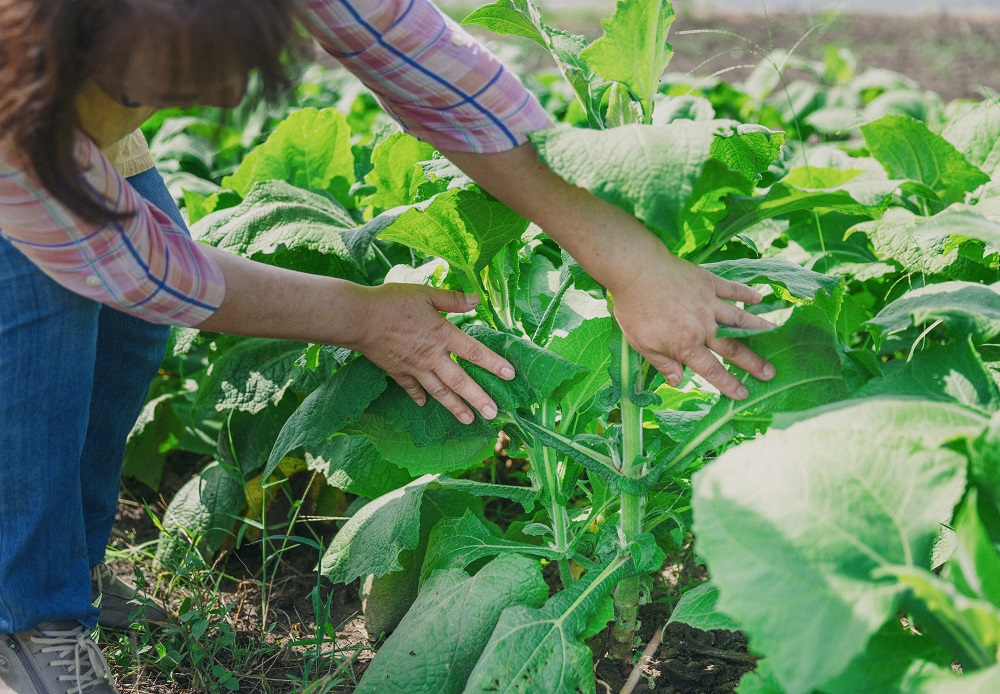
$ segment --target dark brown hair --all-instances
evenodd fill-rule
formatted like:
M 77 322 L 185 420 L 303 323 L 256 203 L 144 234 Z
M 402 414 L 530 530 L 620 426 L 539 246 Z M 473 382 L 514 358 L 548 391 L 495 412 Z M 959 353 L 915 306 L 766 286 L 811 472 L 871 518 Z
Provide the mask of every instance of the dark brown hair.
M 37 175 L 46 189 L 78 215 L 93 223 L 116 216 L 108 201 L 99 198 L 87 184 L 72 148 L 79 123 L 74 99 L 87 79 L 98 77 L 103 85 L 122 79 L 138 45 L 155 45 L 171 64 L 169 71 L 176 79 L 196 74 L 207 81 L 257 70 L 265 97 L 272 97 L 288 86 L 286 49 L 295 33 L 289 0 L 0 0 L 0 137 L 20 159 L 17 163 Z

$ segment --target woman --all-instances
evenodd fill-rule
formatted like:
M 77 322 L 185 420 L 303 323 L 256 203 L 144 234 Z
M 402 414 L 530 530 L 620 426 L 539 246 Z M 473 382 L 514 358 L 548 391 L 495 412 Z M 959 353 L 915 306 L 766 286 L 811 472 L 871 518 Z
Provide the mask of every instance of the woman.
M 114 692 L 99 650 L 87 634 L 97 621 L 111 622 L 130 594 L 118 584 L 103 593 L 101 611 L 92 606 L 93 581 L 114 581 L 102 563 L 114 516 L 124 444 L 160 360 L 169 325 L 338 345 L 358 350 L 389 372 L 419 404 L 434 396 L 463 422 L 496 416 L 496 404 L 450 359 L 453 352 L 505 378 L 515 377 L 509 363 L 452 326 L 440 313 L 472 310 L 476 299 L 423 287 L 392 285 L 371 288 L 267 266 L 192 241 L 134 129 L 157 107 L 194 104 L 234 107 L 243 96 L 248 71 L 257 70 L 269 94 L 285 85 L 280 57 L 298 19 L 328 51 L 365 82 L 406 130 L 429 142 L 499 199 L 538 224 L 614 294 L 616 316 L 631 344 L 674 384 L 680 380 L 684 363 L 732 398 L 746 397 L 746 389 L 716 360 L 715 351 L 763 380 L 773 376 L 773 368 L 738 341 L 714 337 L 719 324 L 759 329 L 769 325 L 727 301 L 759 302 L 756 291 L 715 277 L 673 256 L 634 218 L 561 180 L 539 162 L 524 134 L 550 125 L 539 103 L 491 54 L 426 0 L 47 0 L 0 0 L 0 360 L 0 488 L 0 681 L 17 693 Z

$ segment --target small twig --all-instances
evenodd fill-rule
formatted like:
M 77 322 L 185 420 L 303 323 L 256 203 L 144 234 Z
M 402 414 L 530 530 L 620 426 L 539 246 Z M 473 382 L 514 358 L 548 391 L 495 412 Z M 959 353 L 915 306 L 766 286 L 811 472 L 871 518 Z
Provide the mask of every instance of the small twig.
M 661 642 L 661 638 L 662 630 L 656 630 L 651 640 L 644 650 L 643 654 L 632 670 L 627 681 L 626 681 L 619 694 L 632 694 L 642 675 L 642 667 L 650 662 Z
M 731 651 L 703 645 L 693 640 L 685 640 L 685 647 L 691 651 L 697 654 L 729 661 L 734 662 L 748 664 L 756 664 L 759 657 L 750 653 L 746 653 Z

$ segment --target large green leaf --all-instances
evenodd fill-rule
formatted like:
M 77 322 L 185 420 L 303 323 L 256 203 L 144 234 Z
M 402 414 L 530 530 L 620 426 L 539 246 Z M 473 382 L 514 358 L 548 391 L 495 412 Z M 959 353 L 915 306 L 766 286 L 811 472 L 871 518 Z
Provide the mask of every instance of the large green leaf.
M 377 191 L 364 199 L 365 203 L 383 209 L 412 204 L 415 200 L 411 189 L 419 171 L 418 162 L 431 159 L 435 150 L 432 146 L 404 133 L 395 133 L 373 147 L 371 158 L 373 169 L 365 178 L 366 183 L 376 186 Z
M 370 440 L 362 436 L 336 435 L 328 439 L 308 446 L 305 452 L 305 457 L 308 468 L 324 475 L 327 483 L 348 493 L 369 498 L 377 498 L 407 484 L 413 480 L 413 476 L 397 466 L 385 461 Z
M 705 631 L 720 629 L 735 631 L 740 627 L 732 618 L 718 611 L 717 605 L 719 593 L 718 588 L 711 581 L 707 581 L 686 592 L 671 612 L 668 624 L 675 622 L 680 622 Z
M 625 84 L 641 104 L 647 121 L 651 118 L 653 109 L 653 97 L 657 92 L 661 74 L 666 68 L 673 54 L 672 48 L 667 41 L 667 33 L 675 17 L 670 0 L 619 0 L 613 15 L 610 20 L 601 20 L 605 34 L 581 52 L 580 56 L 591 68 L 605 79 Z
M 305 345 L 301 343 L 263 338 L 243 338 L 228 344 L 211 365 L 207 375 L 201 382 L 195 410 L 226 410 L 235 409 L 253 414 L 272 404 L 278 404 L 289 389 L 308 392 L 328 378 L 336 362 L 336 356 L 326 352 L 321 367 L 315 371 L 309 371 L 299 364 Z
M 784 259 L 778 258 L 763 258 L 761 259 L 744 259 L 702 264 L 704 268 L 716 275 L 729 280 L 745 284 L 765 284 L 771 287 L 780 298 L 790 301 L 810 303 L 822 309 L 832 322 L 836 320 L 839 313 L 844 291 L 844 278 L 830 276 L 810 270 Z
M 630 125 L 603 131 L 572 129 L 554 129 L 539 131 L 529 135 L 542 161 L 565 180 L 587 190 L 636 216 L 660 237 L 673 252 L 686 254 L 708 239 L 697 239 L 687 229 L 700 215 L 691 208 L 717 186 L 701 182 L 702 175 L 725 179 L 730 170 L 710 155 L 716 137 L 725 136 L 719 130 L 732 124 L 727 121 L 676 121 L 665 125 Z M 747 193 L 752 185 L 744 176 L 738 175 Z M 729 133 L 729 137 L 744 137 L 737 133 Z M 715 161 L 716 166 L 707 166 L 709 161 Z
M 286 422 L 275 440 L 264 473 L 265 478 L 273 471 L 283 457 L 296 448 L 313 446 L 341 431 L 347 425 L 359 418 L 365 410 L 387 387 L 387 375 L 366 358 L 358 358 L 339 370 L 336 374 L 308 396 Z
M 913 681 L 910 687 L 904 690 L 906 694 L 993 694 L 1000 689 L 1000 665 L 996 665 L 987 669 L 968 674 L 957 675 L 950 666 L 941 668 L 932 675 L 922 677 Z
M 494 630 L 502 612 L 513 605 L 539 607 L 546 601 L 548 590 L 537 561 L 514 555 L 500 556 L 470 577 L 465 571 L 458 569 L 437 572 L 426 582 L 413 605 L 396 630 L 379 649 L 355 692 L 359 694 L 378 692 L 444 694 L 461 692 L 468 678 Z
M 914 399 L 873 399 L 837 407 L 730 449 L 695 475 L 693 505 L 699 547 L 721 592 L 719 608 L 733 616 L 750 636 L 753 649 L 766 653 L 773 669 L 788 692 L 808 692 L 841 673 L 865 648 L 866 642 L 892 614 L 903 585 L 873 578 L 872 570 L 893 565 L 929 566 L 931 549 L 940 525 L 964 490 L 966 459 L 942 445 L 954 437 L 977 435 L 986 420 L 958 406 Z
M 991 179 L 974 165 L 970 164 L 954 146 L 941 136 L 931 132 L 926 125 L 908 116 L 898 115 L 887 115 L 876 121 L 862 126 L 861 130 L 871 155 L 881 163 L 891 178 L 913 180 L 929 186 L 947 203 L 963 201 L 966 195 Z
M 339 531 L 327 549 L 320 563 L 320 572 L 336 583 L 348 583 L 364 575 L 372 574 L 377 577 L 403 569 L 397 558 L 402 551 L 416 548 L 419 542 L 421 504 L 429 483 L 435 481 L 432 475 L 426 475 L 405 486 L 388 493 L 370 502 L 355 513 Z
M 988 343 L 1000 335 L 1000 283 L 987 286 L 974 283 L 953 281 L 931 285 L 908 292 L 882 309 L 878 314 L 865 324 L 871 332 L 882 355 L 898 349 L 911 347 L 906 340 L 910 335 L 910 327 L 920 328 L 933 321 L 941 321 L 947 333 L 955 339 L 971 338 L 975 344 Z
M 256 184 L 238 206 L 207 215 L 192 227 L 192 234 L 197 239 L 240 255 L 292 269 L 317 269 L 327 274 L 357 281 L 364 281 L 363 264 L 371 239 L 362 239 L 361 247 L 357 247 L 356 224 L 345 210 L 328 196 L 293 187 L 282 180 Z
M 669 467 L 685 464 L 690 456 L 716 444 L 717 434 L 736 426 L 750 436 L 758 429 L 763 429 L 775 413 L 800 411 L 847 398 L 847 392 L 838 351 L 835 328 L 823 311 L 815 306 L 804 306 L 796 309 L 786 323 L 778 328 L 751 336 L 743 340 L 748 347 L 774 365 L 777 373 L 771 381 L 759 381 L 740 369 L 733 370 L 749 390 L 749 397 L 741 401 L 722 397 L 695 426 L 690 435 L 670 458 Z
M 861 168 L 846 169 L 812 166 L 792 169 L 787 176 L 769 189 L 765 196 L 731 198 L 727 202 L 728 215 L 716 226 L 715 237 L 723 241 L 747 230 L 765 220 L 800 211 L 819 211 L 830 210 L 869 217 L 879 217 L 888 205 L 892 195 L 901 182 L 887 179 L 884 173 L 877 173 Z
M 329 191 L 342 205 L 353 207 L 349 190 L 355 180 L 354 163 L 350 139 L 350 128 L 343 114 L 333 109 L 306 108 L 295 112 L 278 125 L 265 142 L 250 152 L 233 175 L 223 179 L 222 186 L 246 196 L 255 184 L 268 181 L 284 181 L 298 188 Z
M 480 326 L 473 325 L 466 328 L 468 334 L 511 362 L 517 375 L 512 381 L 505 381 L 482 368 L 463 361 L 463 366 L 495 401 L 501 411 L 510 412 L 552 399 L 558 400 L 564 392 L 587 375 L 587 366 L 577 363 L 536 345 L 528 340 Z
M 521 553 L 552 560 L 565 559 L 560 553 L 541 546 L 531 545 L 502 538 L 496 535 L 477 517 L 470 512 L 459 518 L 446 518 L 437 523 L 431 533 L 427 552 L 421 572 L 423 581 L 436 570 L 453 569 L 464 569 L 473 562 L 486 557 L 507 553 Z
M 586 368 L 585 374 L 564 392 L 559 404 L 564 420 L 577 415 L 585 419 L 600 392 L 610 384 L 610 377 L 608 373 L 611 357 L 607 347 L 612 330 L 612 317 L 589 319 L 564 337 L 555 337 L 549 345 L 550 351 Z M 577 425 L 587 423 L 583 421 Z
M 619 581 L 631 574 L 631 564 L 626 558 L 618 558 L 602 569 L 593 569 L 569 587 L 553 596 L 539 610 L 523 606 L 513 606 L 504 610 L 488 644 L 470 676 L 464 691 L 469 694 L 476 692 L 544 692 L 554 694 L 573 694 L 594 690 L 593 652 L 578 639 L 603 597 L 609 593 Z
M 461 189 L 454 189 L 437 196 L 425 210 L 410 209 L 380 233 L 380 239 L 399 242 L 424 253 L 446 259 L 453 273 L 463 273 L 474 291 L 478 286 L 478 274 L 504 245 L 521 235 L 529 223 L 500 202 L 482 193 Z
M 1000 223 L 989 220 L 970 210 L 951 209 L 928 218 L 915 215 L 905 209 L 897 208 L 889 211 L 883 219 L 855 225 L 848 234 L 860 232 L 868 236 L 880 258 L 896 260 L 907 272 L 943 275 L 949 279 L 974 281 L 996 279 L 998 274 L 995 263 L 984 261 L 976 264 L 975 257 L 982 259 L 985 251 L 983 242 L 1000 248 Z
M 854 393 L 853 397 L 869 397 L 879 395 L 910 395 L 932 400 L 956 402 L 987 413 L 1000 409 L 1000 390 L 969 340 L 963 341 L 958 340 L 942 345 L 934 345 L 918 352 L 910 358 L 894 360 L 882 365 L 882 375 L 871 380 Z
M 965 158 L 971 164 L 993 176 L 1000 166 L 1000 105 L 993 98 L 984 100 L 951 122 L 942 133 L 942 137 L 953 145 Z

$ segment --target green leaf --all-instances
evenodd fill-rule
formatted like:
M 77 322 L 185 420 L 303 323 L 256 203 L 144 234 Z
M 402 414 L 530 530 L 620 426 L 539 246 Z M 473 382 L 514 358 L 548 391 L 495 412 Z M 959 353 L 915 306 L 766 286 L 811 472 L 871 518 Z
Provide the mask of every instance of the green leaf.
M 413 475 L 384 460 L 370 440 L 362 436 L 335 435 L 331 438 L 309 445 L 305 452 L 305 459 L 309 469 L 323 474 L 327 483 L 348 493 L 368 498 L 377 498 L 407 484 L 413 480 Z
M 307 391 L 327 378 L 334 365 L 328 362 L 326 372 L 309 372 L 302 369 L 297 363 L 303 352 L 304 344 L 290 341 L 261 338 L 242 338 L 228 346 L 212 363 L 207 375 L 200 384 L 195 410 L 213 410 L 220 411 L 234 409 L 254 414 L 273 404 L 279 403 L 288 390 L 297 384 Z
M 1000 409 L 1000 389 L 987 370 L 971 342 L 957 340 L 944 345 L 934 345 L 918 352 L 907 360 L 897 359 L 882 365 L 882 376 L 875 377 L 854 393 L 852 397 L 860 398 L 881 395 L 909 395 L 931 400 L 956 402 L 986 413 Z
M 359 236 L 353 219 L 339 204 L 324 195 L 296 188 L 282 181 L 255 184 L 242 203 L 235 207 L 208 215 L 191 228 L 194 238 L 231 252 L 275 265 L 298 269 L 306 262 L 308 267 L 320 267 L 328 274 L 359 282 L 364 281 L 363 264 L 371 241 Z
M 493 453 L 496 437 L 492 429 L 479 420 L 468 426 L 462 425 L 441 405 L 432 399 L 421 409 L 394 383 L 389 386 L 392 396 L 387 402 L 379 404 L 378 413 L 368 411 L 356 421 L 344 428 L 344 433 L 365 436 L 373 443 L 385 460 L 415 475 L 461 472 L 480 465 Z M 400 429 L 400 422 L 392 408 L 397 405 L 407 409 L 407 426 L 418 432 L 423 425 L 425 436 L 442 437 L 438 442 L 421 445 L 415 443 L 414 436 Z M 447 438 L 446 430 L 455 432 L 456 438 Z M 427 420 L 420 420 L 421 411 L 427 415 Z
M 824 686 L 824 691 L 857 694 L 883 694 L 887 692 L 910 691 L 906 685 L 913 675 L 940 666 L 950 667 L 953 658 L 933 640 L 904 628 L 899 619 L 892 617 L 869 641 L 864 652 L 852 661 L 843 672 Z
M 481 193 L 459 189 L 453 189 L 436 197 L 424 211 L 410 209 L 379 234 L 381 239 L 398 242 L 425 253 L 445 259 L 453 271 L 463 273 L 471 286 L 466 289 L 479 291 L 479 273 L 505 244 L 518 237 L 526 230 L 528 222 L 500 202 Z
M 640 573 L 649 573 L 658 572 L 663 566 L 666 556 L 663 550 L 657 545 L 655 537 L 650 533 L 644 532 L 639 534 L 627 545 L 626 549 L 631 557 L 636 571 Z
M 604 35 L 580 53 L 580 57 L 596 72 L 607 80 L 625 84 L 641 103 L 647 121 L 651 118 L 653 109 L 653 97 L 657 92 L 661 74 L 666 68 L 673 54 L 672 48 L 666 39 L 669 28 L 675 17 L 672 5 L 668 0 L 619 0 L 611 20 L 602 20 Z
M 755 181 L 766 172 L 777 157 L 785 141 L 784 133 L 772 131 L 765 127 L 753 124 L 739 124 L 718 134 L 712 144 L 711 154 L 730 169 L 740 172 L 747 180 Z
M 824 312 L 813 305 L 796 308 L 785 325 L 744 339 L 744 343 L 753 351 L 772 363 L 778 373 L 771 381 L 759 381 L 740 369 L 733 369 L 749 391 L 749 397 L 741 401 L 722 397 L 695 426 L 691 434 L 670 458 L 669 467 L 684 465 L 691 454 L 695 454 L 714 444 L 716 433 L 730 426 L 741 426 L 741 420 L 746 420 L 746 433 L 751 436 L 758 429 L 764 429 L 775 413 L 805 410 L 816 406 L 841 400 L 847 397 L 834 327 Z
M 814 211 L 832 210 L 869 217 L 876 217 L 882 214 L 901 182 L 885 178 L 884 172 L 872 173 L 861 168 L 851 169 L 825 168 L 814 166 L 793 168 L 786 177 L 771 187 L 764 196 L 730 198 L 727 202 L 728 215 L 716 226 L 715 237 L 721 240 L 728 239 L 751 228 L 765 220 L 803 210 Z
M 535 132 L 529 136 L 542 161 L 563 179 L 594 194 L 634 215 L 655 233 L 674 252 L 695 245 L 685 232 L 685 216 L 696 184 L 710 158 L 710 151 L 719 122 L 676 121 L 662 126 L 631 125 L 603 131 L 573 129 L 552 129 Z
M 566 558 L 558 552 L 538 546 L 509 540 L 497 536 L 474 514 L 468 512 L 460 518 L 446 518 L 439 521 L 431 532 L 427 551 L 421 572 L 422 580 L 426 581 L 432 573 L 439 570 L 464 569 L 472 563 L 483 558 L 508 553 L 519 553 L 554 560 Z
M 954 339 L 971 339 L 974 344 L 983 344 L 995 340 L 1000 334 L 1000 282 L 988 286 L 967 282 L 952 281 L 935 284 L 908 292 L 885 307 L 865 325 L 873 335 L 880 354 L 886 354 L 898 349 L 911 347 L 906 341 L 910 327 L 920 328 L 933 321 L 941 321 L 948 334 Z
M 890 177 L 896 179 L 909 179 L 923 183 L 938 193 L 946 203 L 962 202 L 966 195 L 990 180 L 989 176 L 970 163 L 944 138 L 931 132 L 926 125 L 908 116 L 888 115 L 872 123 L 862 126 L 861 130 L 871 155 L 881 163 Z
M 417 165 L 420 161 L 431 160 L 435 150 L 431 145 L 420 141 L 410 135 L 400 132 L 392 135 L 375 146 L 372 152 L 371 158 L 373 169 L 365 178 L 366 183 L 376 186 L 377 192 L 364 199 L 363 204 L 385 209 L 411 204 L 415 202 L 411 189 L 418 172 L 422 175 Z
M 929 274 L 940 274 L 950 279 L 971 281 L 997 279 L 997 269 L 977 265 L 969 259 L 971 246 L 977 246 L 980 258 L 984 255 L 983 242 L 1000 246 L 1000 224 L 987 219 L 971 211 L 951 209 L 930 217 L 920 217 L 904 209 L 891 209 L 884 219 L 855 225 L 847 234 L 864 233 L 871 241 L 879 258 L 895 259 L 905 271 Z
M 598 393 L 610 384 L 609 370 L 611 355 L 607 348 L 612 330 L 612 317 L 589 319 L 564 337 L 556 337 L 549 343 L 548 350 L 586 368 L 584 375 L 565 390 L 559 403 L 564 421 L 576 415 L 580 417 L 578 425 L 585 424 Z
M 500 411 L 509 413 L 549 399 L 559 400 L 561 394 L 586 375 L 587 367 L 568 360 L 525 339 L 480 326 L 472 325 L 464 329 L 469 335 L 509 361 L 515 369 L 516 377 L 510 381 L 506 381 L 478 366 L 459 360 L 466 370 L 496 402 Z
M 705 631 L 720 629 L 735 631 L 739 629 L 739 625 L 730 617 L 718 610 L 717 605 L 719 594 L 718 587 L 709 580 L 684 593 L 672 611 L 667 624 L 680 622 Z
M 630 563 L 625 558 L 618 558 L 602 569 L 593 569 L 568 588 L 556 594 L 539 609 L 515 605 L 505 609 L 484 651 L 468 680 L 464 692 L 549 692 L 553 694 L 573 694 L 594 689 L 593 653 L 579 640 L 591 616 L 618 582 L 632 573 Z
M 388 493 L 368 503 L 353 515 L 335 536 L 320 562 L 320 573 L 336 583 L 348 583 L 364 575 L 372 574 L 377 577 L 403 569 L 397 558 L 401 551 L 417 548 L 419 538 L 421 503 L 428 484 L 434 481 L 433 475 L 426 475 L 405 486 Z
M 957 675 L 951 667 L 942 668 L 933 675 L 919 678 L 914 681 L 911 688 L 905 690 L 906 694 L 992 694 L 1000 688 L 1000 664 L 974 673 Z
M 223 179 L 222 186 L 236 191 L 245 197 L 256 183 L 271 181 L 283 181 L 299 188 L 328 191 L 345 207 L 354 207 L 349 191 L 355 180 L 354 163 L 350 139 L 350 128 L 343 114 L 333 109 L 304 108 L 293 113 L 276 127 L 267 140 L 249 153 L 234 174 Z
M 942 571 L 942 578 L 951 582 L 966 596 L 975 599 L 988 601 L 1000 609 L 1000 554 L 988 535 L 978 513 L 978 491 L 973 487 L 968 492 L 959 509 L 953 524 L 956 540 L 956 549 Z
M 965 158 L 969 163 L 990 175 L 994 175 L 1000 167 L 1000 106 L 994 99 L 985 99 L 948 124 L 941 136 L 953 145 Z
M 996 663 L 997 651 L 1000 646 L 1000 609 L 986 600 L 968 598 L 953 585 L 944 581 L 935 574 L 923 568 L 911 566 L 889 566 L 874 572 L 874 578 L 893 577 L 910 591 L 903 606 L 921 625 L 921 629 L 924 634 L 940 643 L 969 671 L 987 667 Z
M 230 411 L 221 428 L 218 440 L 218 459 L 233 469 L 239 470 L 245 480 L 249 480 L 256 476 L 266 465 L 275 440 L 287 420 L 296 409 L 297 402 L 294 397 L 283 398 L 277 405 L 269 406 L 256 413 L 234 410 Z
M 964 490 L 966 461 L 962 455 L 941 446 L 950 439 L 978 434 L 985 419 L 958 406 L 913 399 L 872 399 L 834 408 L 730 449 L 694 475 L 694 532 L 720 592 L 719 609 L 735 618 L 750 638 L 752 649 L 765 653 L 783 686 L 791 691 L 810 691 L 842 672 L 889 617 L 905 587 L 873 578 L 870 572 L 884 566 L 927 566 L 938 528 Z
M 831 321 L 836 321 L 839 314 L 844 292 L 844 278 L 831 276 L 813 271 L 781 258 L 762 258 L 760 259 L 743 259 L 704 264 L 701 266 L 714 274 L 728 280 L 749 285 L 758 284 L 765 284 L 771 287 L 779 297 L 787 301 L 812 304 L 822 309 Z
M 331 378 L 310 394 L 284 424 L 274 443 L 264 474 L 264 480 L 273 471 L 283 457 L 296 448 L 313 446 L 341 431 L 347 425 L 358 419 L 368 406 L 387 389 L 387 378 L 386 373 L 365 358 L 358 358 L 342 368 Z
M 244 197 L 232 190 L 221 190 L 207 196 L 202 196 L 189 190 L 184 190 L 185 211 L 188 225 L 192 226 L 208 214 L 240 205 Z
M 500 35 L 516 35 L 531 40 L 544 48 L 548 47 L 547 36 L 536 5 L 526 0 L 500 0 L 490 5 L 481 7 L 470 14 L 462 21 L 462 25 L 478 25 Z
M 164 514 L 162 522 L 163 529 L 156 551 L 155 563 L 158 567 L 177 568 L 193 545 L 208 562 L 221 547 L 226 537 L 230 535 L 245 506 L 244 484 L 217 463 L 211 463 L 197 475 L 184 484 L 173 498 Z
M 462 570 L 455 569 L 435 573 L 423 587 L 415 603 L 394 632 L 379 649 L 355 692 L 361 694 L 372 692 L 441 692 L 445 694 L 461 692 L 503 611 L 512 605 L 541 606 L 549 593 L 537 562 L 513 555 L 496 558 L 471 577 Z

